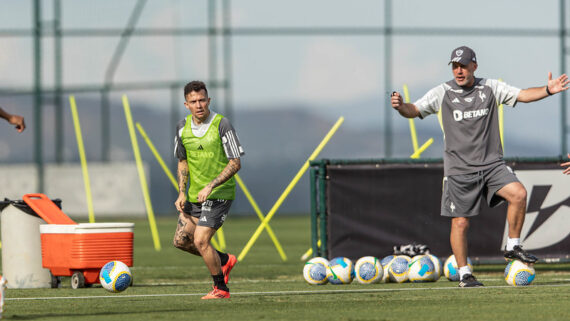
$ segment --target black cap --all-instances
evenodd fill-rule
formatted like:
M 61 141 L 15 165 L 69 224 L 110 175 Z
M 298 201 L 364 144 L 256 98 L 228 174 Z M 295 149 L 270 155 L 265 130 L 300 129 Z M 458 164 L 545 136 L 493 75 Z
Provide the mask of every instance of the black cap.
M 466 46 L 462 46 L 457 48 L 452 51 L 450 61 L 448 64 L 450 64 L 454 62 L 457 62 L 463 65 L 467 65 L 471 61 L 475 63 L 477 63 L 475 52 L 470 48 Z

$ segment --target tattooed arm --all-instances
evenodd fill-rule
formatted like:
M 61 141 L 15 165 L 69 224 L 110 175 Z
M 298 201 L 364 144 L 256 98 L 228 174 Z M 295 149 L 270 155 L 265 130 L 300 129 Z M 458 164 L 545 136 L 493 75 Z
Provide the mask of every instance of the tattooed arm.
M 176 208 L 180 213 L 183 210 L 186 199 L 186 195 L 187 185 L 189 178 L 189 173 L 188 164 L 186 160 L 179 160 L 177 173 L 178 181 L 179 195 L 175 203 Z
M 204 202 L 210 194 L 214 188 L 222 184 L 228 180 L 234 175 L 238 172 L 241 167 L 241 163 L 240 158 L 231 158 L 226 166 L 219 175 L 201 190 L 198 194 L 198 202 Z

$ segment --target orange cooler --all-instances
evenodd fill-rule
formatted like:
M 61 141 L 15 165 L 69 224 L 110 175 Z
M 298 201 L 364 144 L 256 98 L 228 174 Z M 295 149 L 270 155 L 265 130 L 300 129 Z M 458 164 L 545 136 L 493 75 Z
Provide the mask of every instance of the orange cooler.
M 42 260 L 43 267 L 49 269 L 54 277 L 63 276 L 71 276 L 72 287 L 75 288 L 99 282 L 98 275 L 102 266 L 108 262 L 116 260 L 121 261 L 131 268 L 133 264 L 133 253 L 134 223 L 81 223 L 79 224 L 50 224 L 40 225 Z

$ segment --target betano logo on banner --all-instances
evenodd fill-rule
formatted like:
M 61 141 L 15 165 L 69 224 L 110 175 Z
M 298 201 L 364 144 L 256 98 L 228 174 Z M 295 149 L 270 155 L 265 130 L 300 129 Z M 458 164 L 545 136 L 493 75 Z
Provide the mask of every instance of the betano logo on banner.
M 541 249 L 555 245 L 563 240 L 570 235 L 570 189 L 568 189 L 568 181 L 566 176 L 561 174 L 560 170 L 517 170 L 516 174 L 518 178 L 527 190 L 527 211 L 521 235 L 521 240 L 522 244 L 526 250 Z M 508 230 L 508 224 L 505 223 L 505 229 L 501 249 L 505 248 Z

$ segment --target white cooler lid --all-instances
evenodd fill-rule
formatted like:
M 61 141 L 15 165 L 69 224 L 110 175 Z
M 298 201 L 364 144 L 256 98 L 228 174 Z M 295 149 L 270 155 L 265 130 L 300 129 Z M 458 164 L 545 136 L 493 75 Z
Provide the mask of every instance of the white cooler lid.
M 129 232 L 133 232 L 134 227 L 134 223 L 81 223 L 77 224 L 44 224 L 40 225 L 40 234 L 76 234 L 99 233 L 110 233 Z

